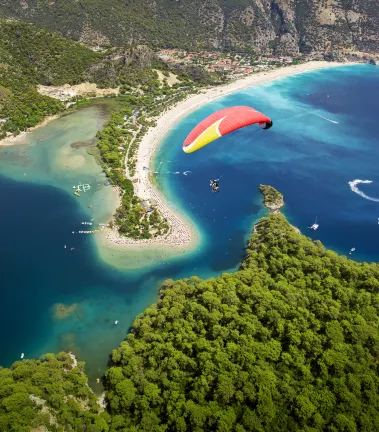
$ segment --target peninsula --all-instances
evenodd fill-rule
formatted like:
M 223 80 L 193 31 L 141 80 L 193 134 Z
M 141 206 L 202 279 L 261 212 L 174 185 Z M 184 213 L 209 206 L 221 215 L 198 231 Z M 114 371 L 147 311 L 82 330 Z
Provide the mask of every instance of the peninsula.
M 375 172 L 375 113 L 367 102 L 379 88 L 375 66 L 348 68 L 289 80 L 218 100 L 237 91 L 297 74 L 359 62 L 379 63 L 378 0 L 346 2 L 228 0 L 184 1 L 67 0 L 63 1 L 1 0 L 0 16 L 0 146 L 26 142 L 24 146 L 0 149 L 3 242 L 2 259 L 0 402 L 0 432 L 212 432 L 379 431 L 379 264 L 355 261 L 325 248 L 321 242 L 301 234 L 283 215 L 284 196 L 269 184 L 283 183 L 291 193 L 310 199 L 307 204 L 329 215 L 323 239 L 339 224 L 334 236 L 338 250 L 354 244 L 364 256 L 378 236 L 374 203 L 370 206 L 347 189 L 346 174 L 356 169 Z M 238 104 L 251 105 L 273 117 L 274 128 L 267 132 L 246 130 L 231 137 L 241 149 L 225 149 L 199 162 L 182 157 L 181 143 L 188 129 L 207 111 Z M 197 193 L 210 176 L 224 177 L 220 194 Z M 308 215 L 301 220 L 303 202 L 285 197 L 299 226 L 305 226 Z M 252 202 L 251 189 L 259 186 L 266 211 Z M 365 121 L 347 125 L 358 109 Z M 350 229 L 368 220 L 373 231 Z M 265 214 L 247 235 L 257 212 Z M 244 145 L 258 136 L 259 149 Z M 29 131 L 61 118 L 27 137 Z M 320 188 L 318 178 L 333 173 Z M 170 171 L 163 168 L 167 162 L 177 165 Z M 194 215 L 190 221 L 180 203 Z M 158 187 L 170 183 L 164 195 Z M 190 120 L 184 117 L 202 107 Z

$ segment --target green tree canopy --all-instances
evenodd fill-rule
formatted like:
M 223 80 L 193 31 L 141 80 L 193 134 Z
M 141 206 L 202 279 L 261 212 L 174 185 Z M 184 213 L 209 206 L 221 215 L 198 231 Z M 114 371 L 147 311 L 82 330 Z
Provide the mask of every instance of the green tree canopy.
M 250 241 L 246 258 L 238 272 L 203 281 L 196 277 L 176 281 L 167 281 L 162 288 L 159 301 L 136 319 L 126 340 L 112 354 L 114 366 L 106 373 L 110 413 L 114 416 L 111 431 L 325 431 L 379 431 L 379 387 L 378 366 L 379 344 L 379 268 L 377 264 L 357 263 L 325 249 L 319 241 L 315 242 L 296 232 L 282 214 L 272 214 L 259 222 Z
M 0 432 L 29 432 L 32 427 L 46 426 L 52 432 L 74 431 L 107 432 L 109 428 L 105 417 L 99 415 L 99 408 L 96 397 L 88 387 L 87 378 L 84 374 L 84 363 L 80 362 L 75 366 L 73 359 L 67 353 L 61 353 L 56 356 L 48 354 L 37 360 L 26 360 L 15 362 L 10 369 L 0 368 Z

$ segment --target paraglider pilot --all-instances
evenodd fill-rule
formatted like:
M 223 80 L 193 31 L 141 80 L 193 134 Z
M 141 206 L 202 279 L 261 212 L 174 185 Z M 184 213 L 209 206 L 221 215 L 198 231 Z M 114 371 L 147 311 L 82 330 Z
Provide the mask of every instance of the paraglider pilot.
M 212 191 L 212 193 L 217 192 L 219 192 L 219 185 L 218 183 L 219 179 L 213 180 L 211 178 L 210 183 L 210 184 Z
M 238 129 L 257 124 L 265 130 L 270 129 L 273 124 L 272 120 L 267 116 L 251 107 L 247 106 L 235 106 L 222 109 L 212 114 L 199 123 L 188 135 L 181 147 L 185 153 L 192 153 L 197 151 L 212 142 Z M 213 192 L 219 192 L 219 179 L 210 179 L 210 185 Z

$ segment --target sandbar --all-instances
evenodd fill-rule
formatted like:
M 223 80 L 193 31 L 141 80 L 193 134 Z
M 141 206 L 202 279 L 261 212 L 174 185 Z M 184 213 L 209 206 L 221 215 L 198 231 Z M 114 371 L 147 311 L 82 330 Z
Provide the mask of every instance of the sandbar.
M 100 234 L 94 235 L 100 257 L 113 266 L 126 269 L 142 268 L 150 264 L 165 265 L 174 258 L 181 259 L 201 248 L 201 237 L 200 230 L 180 208 L 174 208 L 152 183 L 149 177 L 149 171 L 142 169 L 146 167 L 152 167 L 153 158 L 165 136 L 176 123 L 191 112 L 203 105 L 240 90 L 267 82 L 298 74 L 325 68 L 350 65 L 355 63 L 341 63 L 321 61 L 313 61 L 303 64 L 286 66 L 249 75 L 228 84 L 204 89 L 182 101 L 168 111 L 163 113 L 156 121 L 156 126 L 150 128 L 141 140 L 137 154 L 136 173 L 135 178 L 139 179 L 134 185 L 136 195 L 145 200 L 152 199 L 160 212 L 170 222 L 170 229 L 168 234 L 154 239 L 142 240 L 136 240 L 120 236 L 116 229 L 104 228 Z M 120 203 L 120 195 L 118 189 L 110 187 L 106 192 L 108 199 L 101 204 L 105 215 L 110 221 Z M 10 145 L 24 142 L 26 131 L 15 137 L 9 136 L 0 141 L 0 145 Z M 78 169 L 84 161 L 81 157 L 69 159 L 67 154 L 61 154 L 64 162 Z M 44 126 L 59 116 L 52 116 L 46 118 L 44 122 L 29 130 Z
M 313 61 L 303 64 L 286 66 L 278 69 L 259 72 L 245 77 L 228 84 L 202 90 L 197 94 L 189 97 L 161 115 L 156 122 L 156 126 L 150 128 L 141 141 L 137 155 L 136 172 L 135 176 L 138 180 L 134 185 L 136 195 L 143 199 L 153 199 L 162 215 L 167 218 L 171 226 L 170 232 L 165 236 L 147 240 L 136 240 L 119 236 L 117 230 L 109 229 L 104 232 L 101 237 L 102 248 L 108 249 L 108 253 L 99 253 L 104 257 L 112 250 L 111 245 L 117 246 L 118 252 L 124 248 L 135 251 L 139 248 L 143 248 L 145 252 L 141 253 L 141 257 L 148 257 L 146 249 L 150 249 L 150 258 L 153 262 L 173 254 L 193 252 L 200 244 L 200 235 L 197 228 L 186 216 L 171 208 L 160 192 L 150 181 L 149 172 L 143 167 L 151 167 L 154 156 L 159 146 L 171 128 L 182 118 L 201 106 L 224 96 L 249 87 L 293 75 L 332 67 L 351 65 L 355 63 L 343 63 L 320 61 Z M 138 260 L 133 259 L 131 265 L 136 266 Z M 141 262 L 141 266 L 148 264 Z M 123 266 L 129 267 L 125 262 Z

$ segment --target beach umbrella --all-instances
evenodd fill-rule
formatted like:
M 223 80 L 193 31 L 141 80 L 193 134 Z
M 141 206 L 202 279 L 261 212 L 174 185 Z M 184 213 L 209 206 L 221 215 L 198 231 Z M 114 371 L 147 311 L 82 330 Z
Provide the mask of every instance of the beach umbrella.
M 236 130 L 250 125 L 257 124 L 264 129 L 269 129 L 274 124 L 270 118 L 251 107 L 247 106 L 235 106 L 219 110 L 212 114 L 198 124 L 188 135 L 182 146 L 184 153 L 191 153 L 196 151 L 223 136 Z

